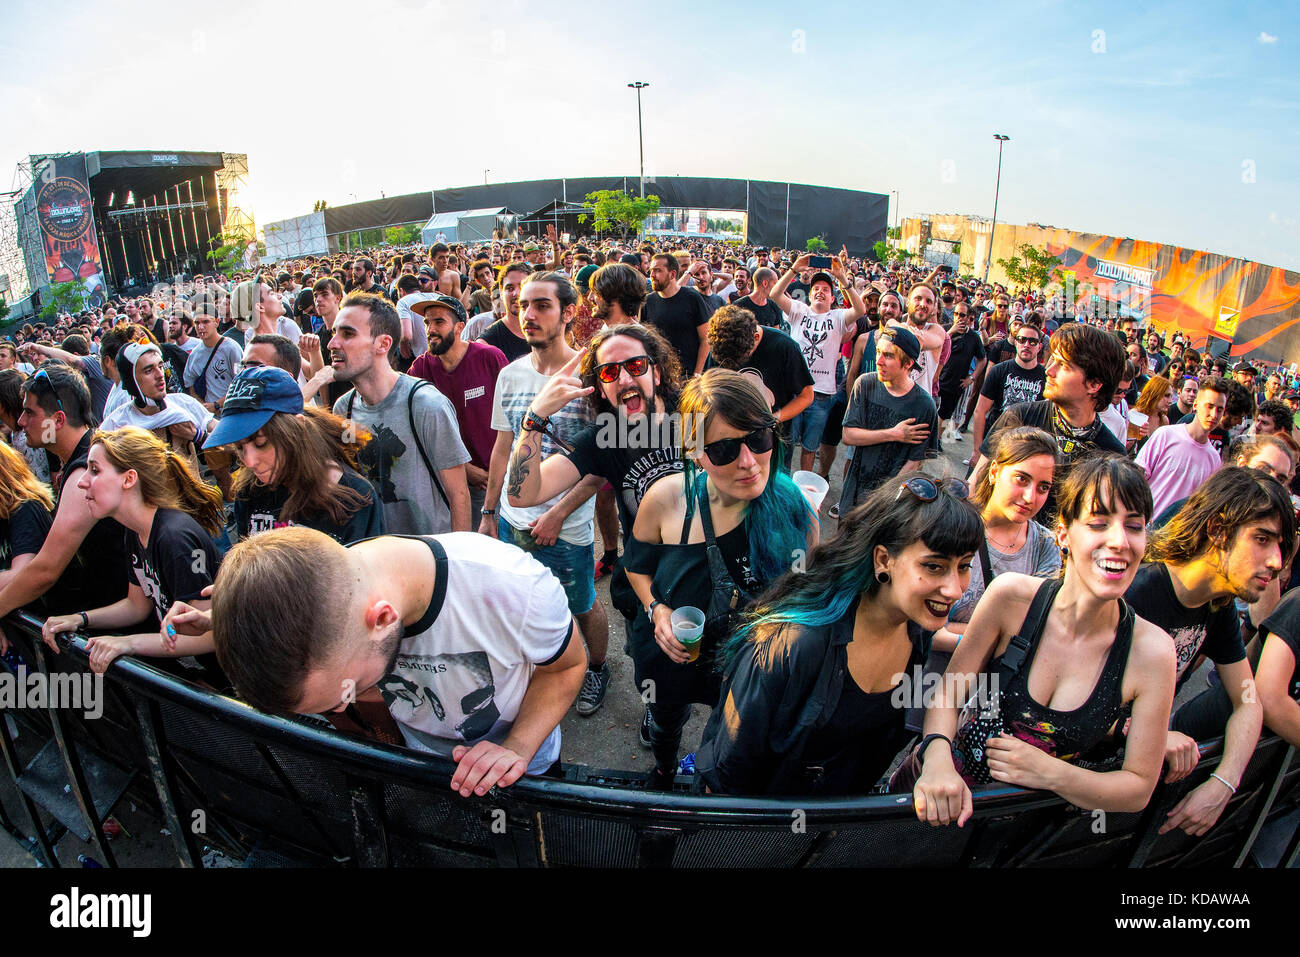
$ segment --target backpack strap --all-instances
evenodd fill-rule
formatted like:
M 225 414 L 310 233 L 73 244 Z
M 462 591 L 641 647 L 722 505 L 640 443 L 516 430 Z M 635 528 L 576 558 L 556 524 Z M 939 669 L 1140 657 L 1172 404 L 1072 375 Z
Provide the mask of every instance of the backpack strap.
M 450 515 L 450 503 L 436 471 L 433 466 L 426 452 L 415 425 L 414 416 L 414 398 L 419 389 L 426 385 L 433 387 L 433 383 L 418 378 L 408 394 L 408 423 L 418 451 L 431 479 L 433 486 Z M 351 410 L 351 400 L 349 400 L 349 417 Z

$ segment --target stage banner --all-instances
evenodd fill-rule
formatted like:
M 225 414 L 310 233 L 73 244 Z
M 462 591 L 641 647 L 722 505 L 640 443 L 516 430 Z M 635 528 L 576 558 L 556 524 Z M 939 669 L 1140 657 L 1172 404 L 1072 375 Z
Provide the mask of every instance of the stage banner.
M 105 301 L 105 279 L 94 223 L 92 198 L 89 187 L 84 153 L 67 156 L 52 157 L 40 162 L 34 170 L 37 216 L 41 232 L 48 282 L 59 283 L 83 280 L 90 297 L 89 304 L 96 307 Z

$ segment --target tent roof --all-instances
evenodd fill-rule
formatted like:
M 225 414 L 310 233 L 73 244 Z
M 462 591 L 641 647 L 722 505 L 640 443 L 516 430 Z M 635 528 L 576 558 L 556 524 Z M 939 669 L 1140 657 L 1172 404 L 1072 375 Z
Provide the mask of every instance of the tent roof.
M 490 207 L 480 209 L 435 213 L 426 224 L 424 228 L 429 229 L 455 227 L 461 219 L 474 217 L 500 214 L 506 211 L 506 207 Z

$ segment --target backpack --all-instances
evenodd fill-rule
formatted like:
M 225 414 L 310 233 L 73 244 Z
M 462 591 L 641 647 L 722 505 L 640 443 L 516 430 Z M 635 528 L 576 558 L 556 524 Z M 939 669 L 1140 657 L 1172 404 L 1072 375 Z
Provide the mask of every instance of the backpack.
M 427 386 L 437 389 L 432 383 L 422 379 L 416 379 L 416 383 L 408 394 L 408 418 L 409 428 L 415 442 L 416 447 L 437 492 L 439 497 L 450 514 L 450 503 L 438 476 L 424 448 L 414 423 L 414 399 L 416 394 L 421 387 Z M 356 393 L 355 387 L 349 393 L 347 399 L 346 416 L 350 421 L 352 417 Z

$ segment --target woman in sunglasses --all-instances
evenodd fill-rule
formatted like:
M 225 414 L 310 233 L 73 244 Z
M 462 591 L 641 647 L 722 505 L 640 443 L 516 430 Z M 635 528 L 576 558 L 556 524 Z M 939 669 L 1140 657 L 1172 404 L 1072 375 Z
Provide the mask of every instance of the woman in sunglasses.
M 624 568 L 644 611 L 628 623 L 629 652 L 634 661 L 636 688 L 653 688 L 642 738 L 653 750 L 656 763 L 647 786 L 660 790 L 672 786 L 681 734 L 694 702 L 713 706 L 717 701 L 721 679 L 714 666 L 715 651 L 731 631 L 732 617 L 771 582 L 793 567 L 801 567 L 817 539 L 818 528 L 812 508 L 790 478 L 772 463 L 777 434 L 767 401 L 746 377 L 731 370 L 711 369 L 687 383 L 680 400 L 687 459 L 686 470 L 660 478 L 643 496 L 624 555 Z M 673 611 L 689 606 L 706 613 L 702 640 L 689 649 L 674 636 Z
M 925 735 L 909 762 L 921 770 L 913 790 L 916 816 L 932 824 L 965 823 L 972 813 L 971 787 L 995 782 L 1054 792 L 1079 808 L 1130 813 L 1146 807 L 1162 769 L 1174 685 L 1175 655 L 1172 639 L 1161 629 L 1136 616 L 1122 597 L 1133 581 L 1143 557 L 1152 506 L 1151 491 L 1136 464 L 1117 454 L 1102 454 L 1076 462 L 1058 492 L 1057 540 L 1066 556 L 1064 577 L 1049 581 L 1011 572 L 997 576 L 978 605 L 926 716 Z M 1088 769 L 1077 762 L 1104 743 L 1112 728 L 1132 716 L 1121 769 L 1106 771 Z M 982 678 L 979 694 L 971 696 L 978 675 Z M 960 720 L 957 708 L 968 701 Z
M 720 656 L 726 674 L 719 705 L 706 726 L 696 764 L 703 783 L 710 791 L 741 794 L 860 794 L 870 791 L 906 742 L 905 708 L 922 689 L 908 685 L 929 654 L 928 634 L 942 626 L 967 585 L 972 558 L 984 535 L 979 514 L 968 502 L 965 483 L 917 475 L 885 484 L 842 518 L 837 534 L 819 547 L 810 568 L 787 573 L 761 597 Z

